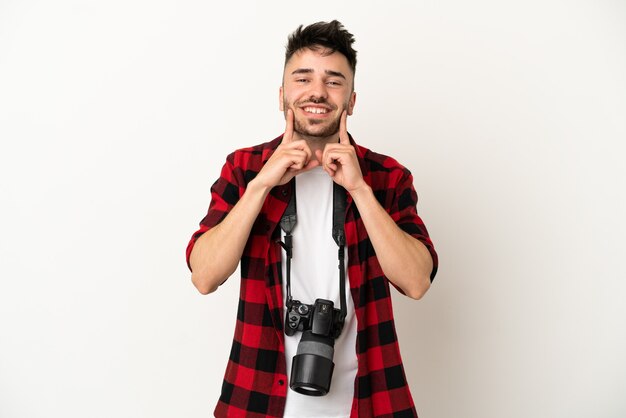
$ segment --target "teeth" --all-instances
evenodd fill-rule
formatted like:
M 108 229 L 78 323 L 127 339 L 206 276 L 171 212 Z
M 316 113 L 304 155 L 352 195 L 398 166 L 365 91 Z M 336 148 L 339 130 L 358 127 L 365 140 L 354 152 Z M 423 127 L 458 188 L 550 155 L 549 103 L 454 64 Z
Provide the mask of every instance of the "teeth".
M 310 107 L 306 107 L 304 110 L 307 112 L 317 114 L 323 114 L 327 113 L 327 109 L 322 108 Z

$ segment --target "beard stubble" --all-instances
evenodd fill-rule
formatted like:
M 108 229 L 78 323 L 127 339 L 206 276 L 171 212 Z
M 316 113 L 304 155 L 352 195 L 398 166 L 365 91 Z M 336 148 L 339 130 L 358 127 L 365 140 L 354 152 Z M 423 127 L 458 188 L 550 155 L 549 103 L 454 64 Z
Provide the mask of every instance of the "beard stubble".
M 317 125 L 324 124 L 326 121 L 314 119 L 313 118 L 307 119 L 308 123 L 294 117 L 294 131 L 300 135 L 316 139 L 322 139 L 327 138 L 339 132 L 341 115 L 344 109 L 347 109 L 349 103 L 345 103 L 343 107 L 336 118 L 331 121 L 326 127 L 320 130 L 316 129 L 312 129 L 312 126 Z M 292 106 L 285 100 L 283 103 L 283 107 L 285 110 L 285 118 L 286 116 L 287 109 L 291 108 L 295 115 L 296 113 L 294 109 L 303 105 L 301 103 L 297 103 Z M 323 103 L 328 104 L 325 100 L 307 100 L 304 104 L 308 103 L 317 104 Z M 336 111 L 334 105 L 332 111 Z

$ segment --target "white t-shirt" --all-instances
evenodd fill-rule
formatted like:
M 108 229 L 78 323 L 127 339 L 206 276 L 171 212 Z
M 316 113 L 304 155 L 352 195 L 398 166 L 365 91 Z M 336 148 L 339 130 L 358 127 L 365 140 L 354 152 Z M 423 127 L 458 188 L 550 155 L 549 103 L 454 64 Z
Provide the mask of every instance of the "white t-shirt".
M 293 299 L 306 304 L 313 304 L 317 298 L 332 300 L 336 309 L 340 309 L 339 274 L 337 252 L 338 248 L 332 236 L 333 181 L 325 171 L 319 167 L 296 176 L 296 191 L 297 223 L 293 231 L 293 256 L 291 266 L 291 292 Z M 356 342 L 356 322 L 354 305 L 351 297 L 349 281 L 346 274 L 346 293 L 347 315 L 342 333 L 335 342 L 333 363 L 335 364 L 329 392 L 321 397 L 302 395 L 288 388 L 284 417 L 289 418 L 322 417 L 347 418 L 350 414 L 354 392 L 354 384 L 357 371 Z M 297 331 L 292 337 L 285 335 L 285 350 L 287 365 L 287 377 L 290 378 L 292 360 L 296 352 L 302 333 Z M 283 306 L 286 299 L 286 253 L 282 250 Z

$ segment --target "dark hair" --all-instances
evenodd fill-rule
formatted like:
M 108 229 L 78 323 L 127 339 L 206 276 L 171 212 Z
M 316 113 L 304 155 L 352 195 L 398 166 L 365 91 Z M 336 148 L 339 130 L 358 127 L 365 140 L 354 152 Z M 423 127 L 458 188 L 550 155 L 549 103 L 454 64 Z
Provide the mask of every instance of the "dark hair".
M 338 51 L 346 57 L 351 68 L 354 74 L 356 67 L 356 51 L 352 47 L 354 40 L 354 36 L 346 30 L 339 21 L 335 20 L 329 22 L 317 22 L 305 27 L 301 24 L 288 38 L 288 42 L 286 46 L 285 66 L 294 53 L 301 49 L 306 48 L 313 50 L 317 50 L 321 47 L 325 48 L 329 50 L 328 55 Z

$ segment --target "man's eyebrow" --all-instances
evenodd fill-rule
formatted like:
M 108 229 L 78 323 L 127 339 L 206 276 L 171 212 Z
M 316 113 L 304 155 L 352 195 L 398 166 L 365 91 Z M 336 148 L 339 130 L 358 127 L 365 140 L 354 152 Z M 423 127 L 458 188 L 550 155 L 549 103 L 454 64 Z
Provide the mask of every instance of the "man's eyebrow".
M 292 75 L 301 74 L 313 73 L 314 72 L 313 69 L 309 68 L 298 68 L 291 73 Z
M 309 74 L 314 72 L 315 71 L 311 68 L 298 68 L 291 73 L 291 75 L 304 74 Z M 325 74 L 331 76 L 339 77 L 344 79 L 345 80 L 346 78 L 344 74 L 338 71 L 330 70 L 325 70 Z
M 346 78 L 343 73 L 337 71 L 329 70 L 325 70 L 325 72 L 327 75 L 339 77 L 344 79 L 345 80 Z

